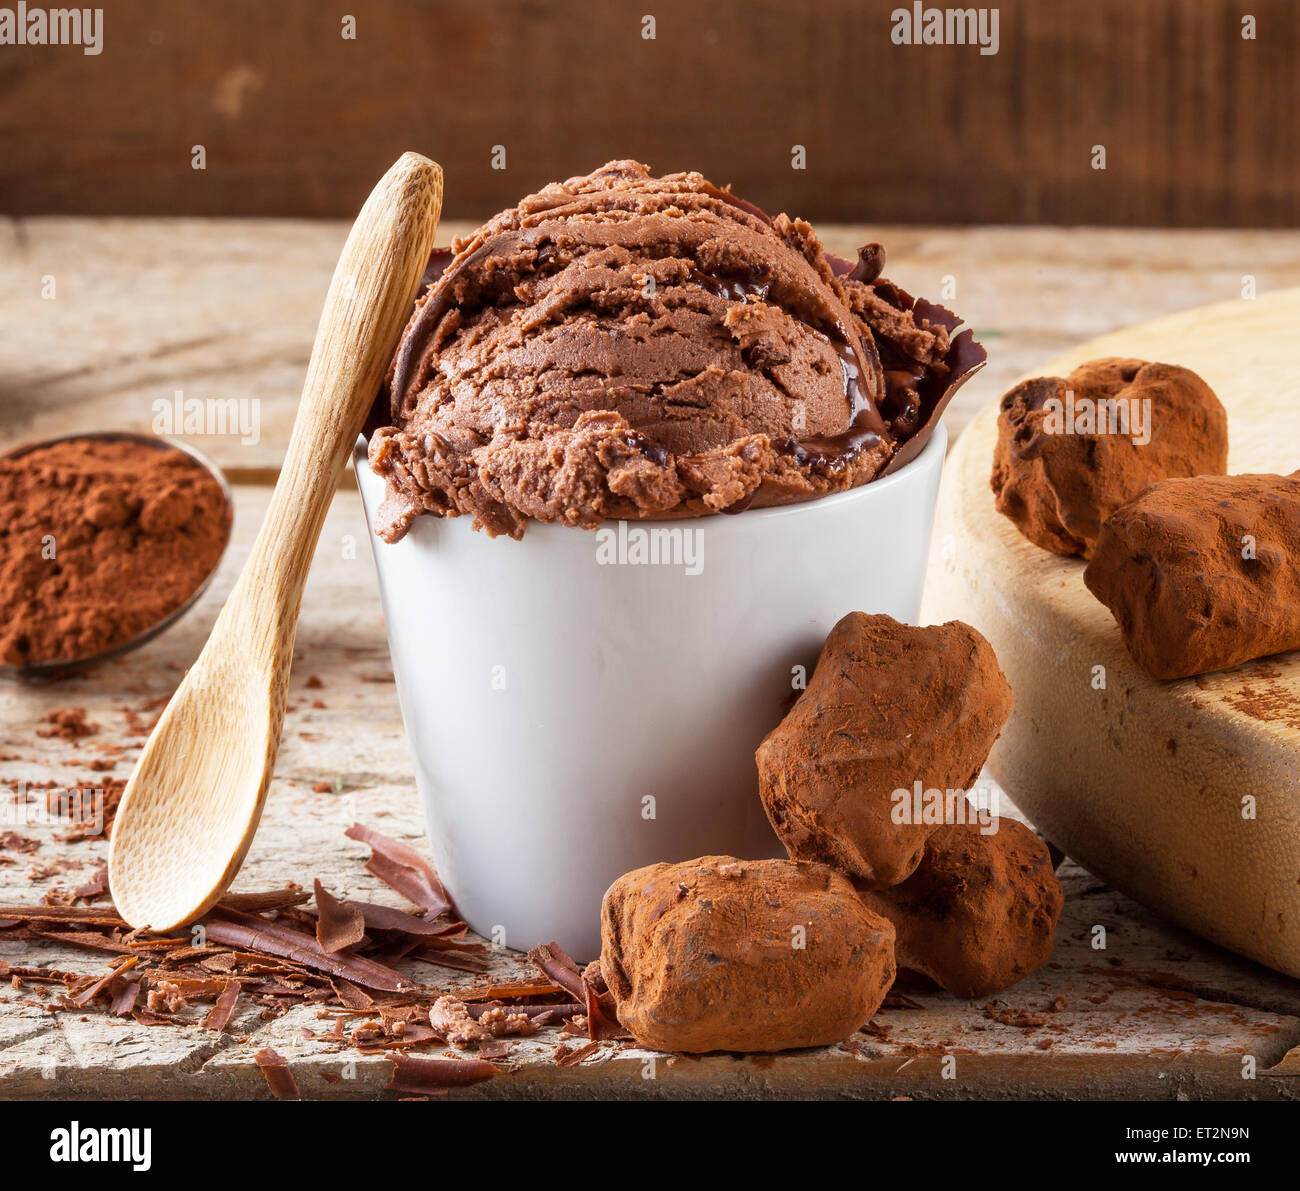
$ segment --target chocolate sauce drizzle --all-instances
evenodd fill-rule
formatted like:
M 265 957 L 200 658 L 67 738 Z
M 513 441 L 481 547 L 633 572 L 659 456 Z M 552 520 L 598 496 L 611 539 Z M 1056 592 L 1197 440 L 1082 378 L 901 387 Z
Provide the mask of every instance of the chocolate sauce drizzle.
M 862 452 L 879 444 L 883 427 L 876 401 L 863 383 L 859 352 L 866 353 L 860 343 L 858 351 L 839 333 L 800 319 L 808 329 L 829 342 L 839 358 L 842 370 L 845 396 L 849 406 L 849 428 L 840 434 L 799 439 L 789 437 L 773 443 L 778 451 L 791 457 L 800 465 L 822 474 L 841 472 Z M 744 273 L 724 275 L 695 271 L 690 275 L 692 283 L 725 300 L 735 302 L 767 299 L 772 283 L 764 271 L 755 269 Z M 749 504 L 745 501 L 727 511 L 738 511 Z

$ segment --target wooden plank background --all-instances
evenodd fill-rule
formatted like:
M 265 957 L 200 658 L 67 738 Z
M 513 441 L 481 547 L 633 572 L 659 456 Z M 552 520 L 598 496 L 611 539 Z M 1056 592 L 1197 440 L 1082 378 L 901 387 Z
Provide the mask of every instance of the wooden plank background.
M 661 170 L 696 168 L 764 205 L 821 221 L 1291 227 L 1300 223 L 1300 5 L 1287 0 L 1118 0 L 1009 0 L 999 5 L 999 53 L 984 57 L 972 46 L 895 46 L 889 37 L 895 0 L 587 0 L 343 0 L 223 0 L 220 4 L 99 0 L 104 9 L 104 52 L 88 57 L 77 47 L 0 46 L 0 212 L 350 216 L 386 165 L 404 148 L 424 150 L 448 167 L 447 216 L 478 220 L 548 180 L 586 171 L 614 156 L 638 156 Z M 1255 40 L 1242 38 L 1243 7 L 1258 21 Z M 191 169 L 192 146 L 206 148 L 206 170 Z M 806 148 L 807 169 L 791 168 L 793 145 Z M 1107 169 L 1092 169 L 1094 145 L 1106 146 Z M 506 170 L 490 165 L 497 144 L 506 147 Z M 656 39 L 642 39 L 643 17 L 654 16 Z M 356 40 L 342 37 L 345 14 L 356 19 Z

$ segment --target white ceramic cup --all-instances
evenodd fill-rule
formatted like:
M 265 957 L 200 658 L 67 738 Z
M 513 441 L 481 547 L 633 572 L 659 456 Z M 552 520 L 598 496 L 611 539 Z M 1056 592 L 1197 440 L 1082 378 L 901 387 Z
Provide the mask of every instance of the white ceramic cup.
M 389 546 L 371 533 L 397 689 L 437 867 L 464 918 L 480 933 L 516 949 L 555 939 L 581 961 L 599 954 L 599 907 L 604 891 L 618 875 L 647 864 L 721 853 L 754 859 L 783 854 L 759 803 L 754 752 L 806 682 L 827 632 L 849 611 L 885 612 L 911 623 L 917 619 L 946 438 L 942 425 L 922 453 L 897 473 L 850 491 L 802 504 L 680 521 L 612 522 L 596 532 L 531 522 L 519 543 L 472 531 L 469 518 L 418 517 L 404 540 Z M 385 487 L 358 444 L 356 470 L 367 517 L 372 524 Z M 662 561 L 635 562 L 656 544 Z

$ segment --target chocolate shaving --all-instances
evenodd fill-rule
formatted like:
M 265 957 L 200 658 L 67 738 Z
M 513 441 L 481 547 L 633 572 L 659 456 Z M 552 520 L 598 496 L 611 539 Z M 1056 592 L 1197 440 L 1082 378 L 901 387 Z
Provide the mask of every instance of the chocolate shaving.
M 212 1009 L 203 1020 L 203 1027 L 220 1032 L 224 1030 L 233 1016 L 242 988 L 241 982 L 237 979 L 232 979 L 225 982 Z
M 80 1009 L 86 1005 L 108 987 L 113 980 L 138 962 L 137 958 L 133 956 L 128 956 L 101 978 L 95 981 L 72 997 L 72 1004 Z
M 247 893 L 226 893 L 217 904 L 223 908 L 249 913 L 256 913 L 282 910 L 301 905 L 309 899 L 310 894 L 295 885 L 281 890 Z
M 459 949 L 437 948 L 410 953 L 410 958 L 422 962 L 455 970 L 476 973 L 486 972 L 488 966 L 485 960 L 472 953 L 468 954 Z
M 553 1053 L 556 1066 L 563 1067 L 570 1067 L 578 1064 L 602 1047 L 599 1041 L 592 1041 L 579 1048 L 571 1049 L 563 1044 L 557 1047 Z
M 467 928 L 463 922 L 436 923 L 395 908 L 369 902 L 347 901 L 342 904 L 359 909 L 367 931 L 387 931 L 419 936 L 445 936 L 457 933 L 464 934 Z
M 142 986 L 137 982 L 122 981 L 120 985 L 114 990 L 109 1009 L 110 1014 L 116 1016 L 130 1016 L 133 1011 Z
M 32 922 L 44 921 L 51 922 L 59 921 L 127 928 L 125 921 L 115 914 L 103 908 L 68 906 L 43 906 L 0 906 L 0 917 Z
M 362 989 L 349 981 L 342 979 L 330 981 L 332 987 L 342 1004 L 349 1009 L 362 1010 L 369 1010 L 374 1004 L 374 1000 Z
M 457 995 L 465 1002 L 496 1000 L 510 1000 L 546 996 L 553 996 L 568 991 L 556 983 L 520 982 L 498 983 L 459 991 Z
M 385 1090 L 422 1094 L 437 1094 L 448 1089 L 469 1086 L 489 1079 L 500 1073 L 501 1069 L 492 1063 L 481 1059 L 431 1059 L 393 1054 L 390 1060 L 393 1065 L 393 1075 Z
M 593 1042 L 631 1038 L 630 1034 L 618 1023 L 613 996 L 607 991 L 598 994 L 590 984 L 586 984 L 586 1012 L 589 1036 Z
M 322 950 L 331 954 L 356 946 L 365 938 L 365 923 L 361 911 L 356 907 L 336 899 L 325 890 L 317 878 L 314 883 L 315 904 L 319 915 L 316 924 L 316 938 Z
M 107 880 L 107 864 L 101 864 L 90 880 L 75 890 L 73 894 L 74 900 L 81 900 L 90 901 L 102 896 L 108 891 Z
M 586 1003 L 586 987 L 576 963 L 555 941 L 548 944 L 539 945 L 528 952 L 528 959 L 544 974 L 577 1000 Z
M 311 969 L 349 980 L 363 987 L 392 992 L 414 992 L 421 987 L 390 968 L 359 956 L 344 954 L 333 956 L 323 951 L 313 937 L 254 917 L 219 908 L 215 911 L 223 916 L 206 924 L 207 937 L 217 942 L 264 952 L 291 960 Z
M 373 875 L 426 911 L 426 919 L 433 919 L 450 912 L 454 907 L 431 862 L 410 846 L 360 824 L 354 824 L 345 833 L 348 837 L 371 846 L 372 855 L 365 867 Z
M 83 947 L 88 949 L 123 955 L 134 953 L 135 947 L 131 944 L 92 932 L 46 931 L 33 929 L 32 934 L 37 937 L 47 938 L 66 945 Z
M 284 1058 L 271 1048 L 263 1048 L 254 1054 L 254 1061 L 262 1072 L 273 1096 L 277 1099 L 299 1099 L 300 1094 L 296 1081 Z

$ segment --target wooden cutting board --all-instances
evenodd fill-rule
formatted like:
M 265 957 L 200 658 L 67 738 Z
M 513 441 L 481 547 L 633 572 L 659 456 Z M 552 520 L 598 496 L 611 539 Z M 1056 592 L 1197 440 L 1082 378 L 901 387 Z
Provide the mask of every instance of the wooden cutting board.
M 1046 836 L 1093 873 L 1187 929 L 1293 976 L 1300 977 L 1300 651 L 1264 659 L 1228 671 L 1163 684 L 1146 676 L 1129 657 L 1109 611 L 1083 586 L 1084 562 L 1040 551 L 995 510 L 989 482 L 996 436 L 997 404 L 983 411 L 958 440 L 948 460 L 940 498 L 924 612 L 930 623 L 961 618 L 988 636 L 1013 687 L 1016 708 L 988 763 L 991 774 Z M 1289 472 L 1300 468 L 1300 289 L 1195 309 L 1092 340 L 1030 374 L 1063 376 L 1082 361 L 1104 356 L 1126 356 L 1190 366 L 1212 386 L 1229 412 L 1230 472 Z M 1094 689 L 1096 666 L 1105 668 L 1105 689 Z M 1242 812 L 1252 798 L 1255 818 Z

